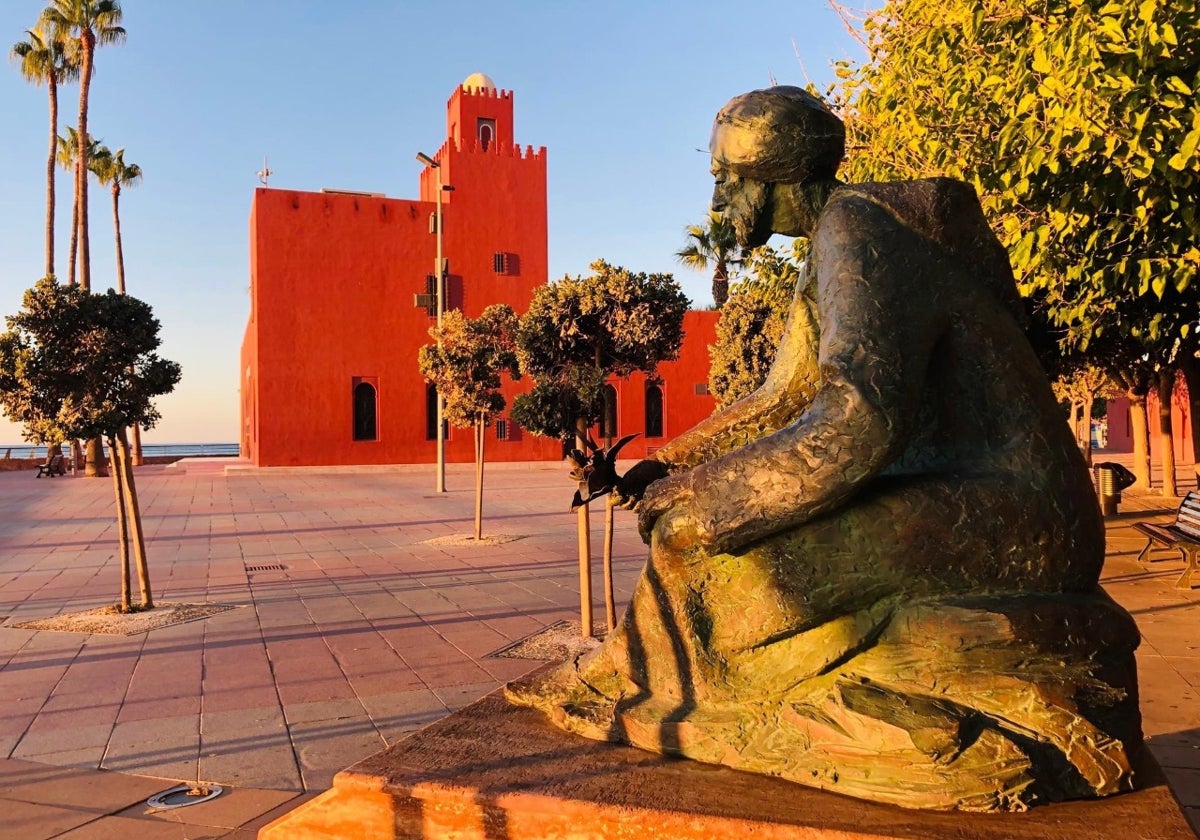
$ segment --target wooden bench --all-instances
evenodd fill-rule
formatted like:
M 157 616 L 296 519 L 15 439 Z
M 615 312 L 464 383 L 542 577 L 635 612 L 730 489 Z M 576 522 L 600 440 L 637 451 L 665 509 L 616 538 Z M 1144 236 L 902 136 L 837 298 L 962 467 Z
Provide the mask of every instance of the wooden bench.
M 64 455 L 60 454 L 51 457 L 46 463 L 38 465 L 38 473 L 36 477 L 39 478 L 45 475 L 52 477 L 56 475 L 65 475 L 65 459 Z
M 1191 574 L 1197 570 L 1197 560 L 1200 553 L 1200 491 L 1191 491 L 1186 496 L 1178 509 L 1174 523 L 1164 526 L 1142 522 L 1134 523 L 1133 527 L 1148 537 L 1148 543 L 1139 554 L 1137 559 L 1140 563 L 1155 543 L 1178 550 L 1188 566 L 1175 584 L 1177 588 L 1191 589 Z

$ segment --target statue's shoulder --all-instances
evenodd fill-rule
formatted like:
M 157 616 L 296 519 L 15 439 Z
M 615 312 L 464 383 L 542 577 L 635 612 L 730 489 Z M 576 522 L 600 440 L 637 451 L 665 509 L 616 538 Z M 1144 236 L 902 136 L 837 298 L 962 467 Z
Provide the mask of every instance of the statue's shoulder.
M 831 197 L 828 207 L 844 202 L 866 201 L 879 206 L 911 226 L 924 228 L 966 218 L 982 218 L 983 214 L 977 193 L 970 184 L 956 179 L 940 177 L 914 180 L 849 184 L 839 188 Z

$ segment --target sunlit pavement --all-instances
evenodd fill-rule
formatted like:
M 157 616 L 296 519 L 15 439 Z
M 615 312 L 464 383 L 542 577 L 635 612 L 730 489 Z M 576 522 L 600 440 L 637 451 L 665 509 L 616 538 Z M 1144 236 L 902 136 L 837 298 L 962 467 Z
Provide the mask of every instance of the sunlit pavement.
M 429 540 L 472 533 L 473 479 L 469 464 L 449 467 L 447 495 L 435 495 L 432 466 L 355 474 L 311 472 L 224 474 L 222 460 L 140 468 L 138 478 L 156 601 L 229 604 L 237 608 L 209 618 L 126 637 L 15 629 L 15 623 L 111 604 L 120 590 L 111 483 L 80 478 L 35 479 L 32 472 L 0 474 L 0 839 L 121 837 L 252 838 L 259 826 L 329 786 L 333 773 L 541 664 L 488 655 L 559 620 L 579 617 L 574 517 L 566 512 L 572 487 L 559 464 L 491 465 L 488 469 L 483 533 L 521 538 L 498 545 L 439 545 Z M 1111 522 L 1104 585 L 1136 617 L 1144 637 L 1139 658 L 1144 725 L 1149 742 L 1194 825 L 1200 810 L 1200 639 L 1200 595 L 1173 587 L 1183 565 L 1176 553 L 1158 551 L 1147 570 L 1134 560 L 1144 543 L 1130 525 L 1141 518 L 1170 518 L 1175 502 L 1129 493 Z M 618 604 L 624 603 L 645 556 L 630 514 L 619 511 L 614 560 Z M 203 805 L 150 814 L 143 801 L 176 780 L 218 782 L 230 791 Z M 602 516 L 594 515 L 592 531 L 597 568 Z M 1189 465 L 1180 492 L 1196 487 Z M 603 599 L 598 570 L 593 591 Z

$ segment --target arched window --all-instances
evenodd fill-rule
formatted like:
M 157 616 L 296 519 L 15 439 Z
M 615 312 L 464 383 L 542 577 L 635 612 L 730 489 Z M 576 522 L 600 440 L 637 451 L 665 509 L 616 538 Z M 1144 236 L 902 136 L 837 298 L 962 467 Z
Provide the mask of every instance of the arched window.
M 432 384 L 427 384 L 426 389 L 426 398 L 425 402 L 426 408 L 426 440 L 437 440 L 437 417 L 438 397 L 436 387 Z
M 603 403 L 600 421 L 600 437 L 610 440 L 617 436 L 617 395 L 614 387 L 609 384 L 602 385 L 601 394 Z
M 657 385 L 648 385 L 645 394 L 645 434 L 647 438 L 658 438 L 664 435 L 664 406 L 662 389 Z
M 477 125 L 477 135 L 481 151 L 487 151 L 493 141 L 495 132 L 495 119 L 479 118 Z
M 372 441 L 377 440 L 377 394 L 376 389 L 371 383 L 363 381 L 355 385 L 353 392 L 353 440 L 358 441 Z

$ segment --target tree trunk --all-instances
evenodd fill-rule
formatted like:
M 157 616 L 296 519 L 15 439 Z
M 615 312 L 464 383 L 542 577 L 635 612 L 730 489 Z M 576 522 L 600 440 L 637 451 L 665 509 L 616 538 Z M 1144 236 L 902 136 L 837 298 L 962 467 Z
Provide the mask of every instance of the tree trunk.
M 50 121 L 50 146 L 47 167 L 47 191 L 46 200 L 47 204 L 45 236 L 46 240 L 46 251 L 45 260 L 47 277 L 54 274 L 55 222 L 55 202 L 56 192 L 55 188 L 58 109 L 57 82 L 55 75 L 51 72 L 48 82 Z
M 580 587 L 581 633 L 584 637 L 591 637 L 593 633 L 592 598 L 590 559 L 590 522 L 587 504 L 580 506 L 577 512 L 577 532 Z M 576 447 L 582 452 L 587 452 L 587 418 L 579 417 L 576 421 Z
M 1075 399 L 1071 397 L 1070 402 L 1069 424 L 1077 445 L 1080 445 L 1080 425 L 1079 421 L 1080 403 Z
M 85 458 L 84 473 L 85 477 L 104 477 L 105 460 L 100 438 L 95 438 L 85 442 Z
M 1148 491 L 1151 487 L 1151 478 L 1148 421 L 1146 403 L 1146 394 L 1131 391 L 1126 394 L 1130 400 L 1131 422 L 1131 433 L 1133 440 L 1133 472 L 1136 478 L 1135 486 Z
M 606 618 L 606 629 L 609 634 L 614 630 L 616 619 L 613 587 L 612 554 L 614 527 L 614 500 L 610 493 L 606 498 L 605 527 L 603 553 L 603 582 L 605 598 Z
M 120 469 L 112 469 L 112 476 L 114 489 L 121 569 L 121 590 L 120 611 L 124 613 L 132 611 L 127 512 L 124 479 Z M 109 447 L 116 459 L 117 447 L 115 437 L 109 437 Z
M 476 472 L 475 481 L 475 512 L 474 539 L 479 542 L 482 538 L 482 513 L 483 493 L 485 432 L 486 428 L 483 416 L 478 416 L 475 425 L 475 456 L 476 460 L 475 467 Z
M 125 430 L 121 429 L 118 433 L 118 442 L 120 449 L 120 471 L 124 474 L 126 487 L 133 548 L 143 609 L 152 609 L 154 605 L 147 562 L 143 529 L 134 476 L 129 451 L 129 445 Z
M 1180 353 L 1177 363 L 1182 374 L 1188 391 L 1188 402 L 1189 420 L 1192 442 L 1192 459 L 1194 464 L 1200 465 L 1200 362 L 1190 350 Z
M 131 427 L 132 437 L 132 447 L 133 467 L 144 466 L 144 460 L 140 432 L 140 426 L 136 424 Z
M 78 166 L 76 190 L 79 202 L 79 284 L 86 291 L 91 291 L 89 236 L 88 219 L 88 133 L 87 120 L 88 100 L 93 64 L 95 42 L 93 33 L 85 29 L 81 37 L 83 50 L 81 62 L 77 160 Z
M 1174 369 L 1159 371 L 1157 387 L 1158 403 L 1158 430 L 1163 479 L 1162 495 L 1174 497 L 1178 495 L 1176 478 L 1172 413 L 1172 403 L 1175 380 Z
M 71 286 L 77 285 L 77 266 L 80 198 L 78 192 L 78 181 L 79 165 L 76 161 L 73 176 L 75 189 L 72 211 L 71 234 L 69 243 L 68 268 L 68 279 Z
M 115 179 L 112 188 L 112 196 L 114 220 L 116 265 L 117 271 L 118 291 L 121 295 L 126 293 L 123 259 L 122 241 L 119 214 L 119 199 L 120 187 Z
M 1082 442 L 1082 449 L 1086 463 L 1090 468 L 1092 464 L 1092 415 L 1095 399 L 1094 395 L 1090 395 L 1083 401 L 1082 408 L 1084 418 L 1083 429 L 1084 434 Z

